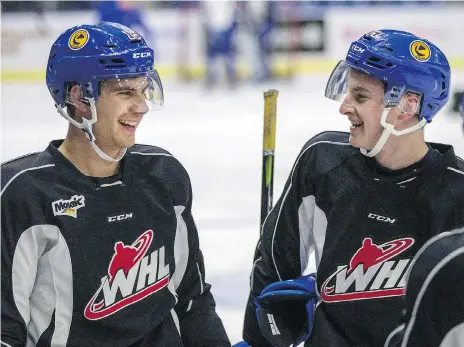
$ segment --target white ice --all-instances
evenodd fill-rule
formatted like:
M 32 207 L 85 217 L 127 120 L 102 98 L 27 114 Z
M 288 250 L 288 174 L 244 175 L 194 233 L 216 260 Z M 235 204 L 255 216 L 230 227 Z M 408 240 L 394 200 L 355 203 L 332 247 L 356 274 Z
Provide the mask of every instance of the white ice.
M 259 223 L 262 153 L 263 91 L 272 88 L 279 89 L 277 126 L 275 183 L 274 198 L 278 198 L 294 161 L 303 144 L 314 135 L 325 130 L 349 130 L 350 122 L 338 113 L 338 104 L 322 97 L 327 75 L 302 78 L 294 83 L 282 82 L 256 86 L 241 87 L 234 90 L 219 88 L 207 93 L 199 84 L 183 85 L 172 82 L 165 83 L 165 110 L 145 116 L 137 134 L 137 142 L 160 146 L 170 151 L 181 161 L 190 174 L 194 192 L 194 212 L 206 265 L 206 281 L 212 284 L 212 291 L 217 301 L 217 310 L 233 343 L 240 341 L 244 310 L 248 292 L 248 284 L 254 249 L 259 235 Z M 1 162 L 24 154 L 45 149 L 50 139 L 63 138 L 68 124 L 55 111 L 52 100 L 44 84 L 11 85 L 3 83 L 1 99 Z M 452 143 L 460 156 L 464 156 L 464 135 L 461 129 L 460 118 L 451 113 L 448 106 L 426 128 L 426 137 L 429 141 Z M 454 81 L 464 81 L 464 75 Z

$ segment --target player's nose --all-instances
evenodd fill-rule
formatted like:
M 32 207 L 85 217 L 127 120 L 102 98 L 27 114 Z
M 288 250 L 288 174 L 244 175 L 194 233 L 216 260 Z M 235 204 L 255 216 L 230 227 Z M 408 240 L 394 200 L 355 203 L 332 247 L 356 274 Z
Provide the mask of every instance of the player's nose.
M 344 115 L 348 115 L 347 116 L 354 112 L 354 108 L 351 102 L 350 103 L 350 98 L 347 94 L 343 100 L 340 106 L 339 110 L 340 114 Z
M 149 111 L 149 107 L 144 96 L 140 96 L 136 98 L 135 98 L 129 107 L 129 111 L 132 113 L 145 114 Z

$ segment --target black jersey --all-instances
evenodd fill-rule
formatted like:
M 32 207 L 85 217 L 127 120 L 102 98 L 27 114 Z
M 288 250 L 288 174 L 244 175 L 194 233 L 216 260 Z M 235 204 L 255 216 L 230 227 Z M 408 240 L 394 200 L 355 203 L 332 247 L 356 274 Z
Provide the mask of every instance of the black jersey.
M 129 149 L 122 161 L 119 174 L 105 178 L 94 178 L 83 175 L 57 149 L 62 141 L 52 141 L 45 151 L 16 159 L 2 165 L 1 216 L 1 283 L 2 345 L 15 346 L 138 346 L 176 347 L 185 346 L 230 346 L 221 321 L 215 312 L 215 303 L 205 279 L 204 264 L 194 220 L 191 213 L 192 193 L 189 176 L 181 164 L 169 153 L 157 147 L 136 145 Z
M 268 346 L 258 329 L 253 300 L 266 285 L 281 280 L 286 280 L 317 272 L 317 286 L 321 299 L 316 309 L 313 331 L 306 345 L 313 347 L 382 346 L 388 335 L 397 325 L 401 315 L 405 290 L 405 273 L 416 252 L 432 235 L 464 225 L 464 162 L 457 158 L 451 146 L 429 143 L 430 150 L 424 159 L 411 167 L 396 171 L 387 170 L 378 166 L 375 159 L 366 157 L 350 144 L 348 133 L 326 132 L 315 137 L 306 144 L 297 158 L 280 198 L 264 222 L 261 237 L 257 247 L 251 278 L 251 290 L 246 311 L 244 327 L 244 339 L 254 346 Z
M 464 345 L 464 276 L 462 272 L 464 268 L 464 227 L 448 232 L 444 232 L 429 240 L 418 252 L 413 260 L 406 287 L 406 313 L 399 327 L 392 332 L 385 343 L 385 347 L 458 347 Z

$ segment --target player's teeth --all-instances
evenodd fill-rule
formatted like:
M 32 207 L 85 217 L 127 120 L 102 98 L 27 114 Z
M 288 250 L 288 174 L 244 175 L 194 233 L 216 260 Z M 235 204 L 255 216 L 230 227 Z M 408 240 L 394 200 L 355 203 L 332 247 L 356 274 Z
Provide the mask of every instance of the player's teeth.
M 120 123 L 124 125 L 135 126 L 137 123 L 138 122 L 132 121 L 120 121 Z

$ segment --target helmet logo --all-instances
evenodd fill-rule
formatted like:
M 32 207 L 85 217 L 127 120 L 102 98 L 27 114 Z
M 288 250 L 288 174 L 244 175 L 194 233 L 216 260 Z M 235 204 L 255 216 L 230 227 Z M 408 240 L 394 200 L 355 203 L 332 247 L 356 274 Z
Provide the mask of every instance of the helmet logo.
M 410 52 L 413 57 L 418 61 L 423 62 L 425 62 L 429 60 L 431 55 L 431 51 L 428 45 L 424 42 L 420 40 L 416 40 L 411 43 L 410 48 Z
M 373 38 L 378 40 L 382 38 L 383 34 L 381 31 L 373 31 L 367 34 Z
M 88 41 L 89 37 L 89 33 L 84 29 L 80 29 L 71 34 L 71 35 L 68 42 L 68 46 L 73 50 L 78 50 L 84 47 Z
M 353 44 L 351 47 L 351 51 L 352 50 L 358 53 L 362 54 L 365 50 L 364 48 L 363 50 L 363 48 Z

